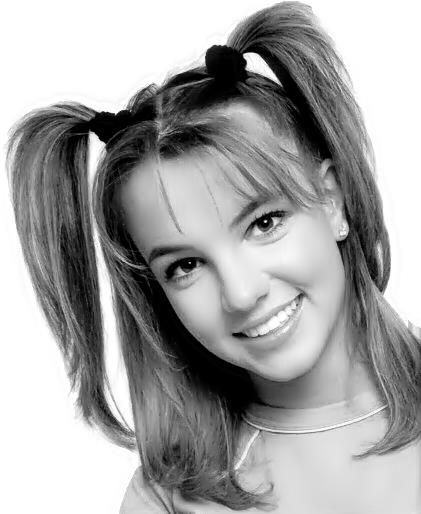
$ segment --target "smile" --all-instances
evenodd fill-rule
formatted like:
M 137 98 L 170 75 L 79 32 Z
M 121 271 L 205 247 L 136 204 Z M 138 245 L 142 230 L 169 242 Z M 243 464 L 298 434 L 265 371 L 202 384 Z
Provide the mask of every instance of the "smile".
M 289 304 L 285 308 L 281 310 L 270 319 L 266 322 L 259 325 L 243 332 L 241 335 L 244 335 L 248 337 L 254 338 L 265 335 L 274 331 L 286 324 L 287 322 L 292 316 L 298 307 L 299 301 L 299 297 L 297 297 Z
M 259 342 L 259 344 L 275 342 L 278 343 L 287 337 L 295 328 L 299 320 L 302 311 L 303 303 L 303 295 L 301 294 L 285 308 L 265 323 L 252 329 L 248 330 L 243 333 L 235 334 L 235 337 L 247 341 Z

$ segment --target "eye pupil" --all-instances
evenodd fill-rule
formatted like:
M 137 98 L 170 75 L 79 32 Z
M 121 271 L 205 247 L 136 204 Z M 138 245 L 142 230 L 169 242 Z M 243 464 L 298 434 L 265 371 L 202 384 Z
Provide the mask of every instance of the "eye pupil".
M 195 266 L 191 263 L 195 263 L 193 259 L 184 259 L 179 266 L 183 271 L 190 271 Z M 186 263 L 190 263 L 190 267 L 188 264 Z
M 272 222 L 272 218 L 268 216 L 267 216 L 263 218 L 262 217 L 258 224 L 262 227 L 260 228 L 266 229 L 270 228 L 271 222 Z

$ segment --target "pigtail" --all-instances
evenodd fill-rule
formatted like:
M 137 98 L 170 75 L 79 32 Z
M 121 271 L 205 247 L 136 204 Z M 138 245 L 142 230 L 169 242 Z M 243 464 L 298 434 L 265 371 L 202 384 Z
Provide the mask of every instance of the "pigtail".
M 366 133 L 358 121 L 361 114 L 350 89 L 351 80 L 341 59 L 335 50 L 334 42 L 319 24 L 310 7 L 299 2 L 282 2 L 259 11 L 241 22 L 229 37 L 227 44 L 244 53 L 250 52 L 259 54 L 267 63 L 279 80 L 286 95 L 292 102 L 296 110 L 295 115 L 311 122 L 311 129 L 300 124 L 300 131 L 305 130 L 309 132 L 320 131 L 327 143 L 328 151 L 340 144 L 339 137 L 349 137 L 349 129 L 352 125 L 355 131 Z M 338 127 L 342 127 L 341 133 L 337 132 Z
M 228 44 L 243 53 L 252 52 L 259 54 L 266 62 L 280 81 L 285 95 L 291 100 L 295 110 L 294 116 L 297 141 L 305 134 L 304 147 L 311 149 L 322 159 L 330 156 L 335 164 L 338 180 L 347 199 L 350 221 L 364 219 L 364 226 L 351 226 L 350 231 L 360 236 L 358 243 L 372 279 L 381 293 L 385 290 L 390 274 L 390 262 L 389 241 L 384 225 L 378 226 L 377 221 L 383 218 L 381 198 L 372 176 L 374 172 L 374 157 L 371 143 L 364 124 L 361 111 L 353 96 L 350 77 L 330 37 L 319 24 L 310 7 L 298 2 L 282 2 L 261 10 L 241 22 L 229 37 Z M 366 231 L 373 234 L 376 244 L 364 244 Z M 355 195 L 362 187 L 367 193 L 363 198 Z M 356 211 L 363 212 L 367 216 L 352 216 Z M 378 244 L 382 247 L 379 253 Z
M 34 111 L 22 118 L 13 129 L 9 142 L 7 155 L 9 184 L 16 225 L 25 261 L 38 301 L 63 355 L 72 390 L 77 392 L 77 407 L 88 424 L 97 424 L 114 441 L 123 446 L 133 447 L 133 435 L 129 429 L 122 426 L 112 413 L 106 399 L 105 388 L 108 384 L 104 360 L 103 325 L 100 304 L 100 295 L 89 199 L 87 162 L 88 158 L 88 132 L 86 124 L 96 112 L 77 103 L 63 103 Z

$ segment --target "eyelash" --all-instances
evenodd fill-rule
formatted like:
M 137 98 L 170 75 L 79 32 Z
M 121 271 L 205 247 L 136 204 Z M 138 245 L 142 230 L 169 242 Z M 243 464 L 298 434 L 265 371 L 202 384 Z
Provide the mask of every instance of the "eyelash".
M 198 260 L 195 258 L 183 258 L 173 263 L 166 269 L 165 274 L 165 282 L 180 282 L 190 277 L 191 272 L 181 276 L 177 277 L 174 276 L 174 272 L 181 263 L 187 261 Z M 286 216 L 286 211 L 281 210 L 277 210 L 258 214 L 254 219 L 249 228 L 250 228 L 257 222 L 266 218 L 270 218 L 277 217 L 282 219 L 280 220 L 284 220 Z M 283 227 L 285 221 L 281 221 L 281 222 L 268 232 L 264 234 L 269 234 L 269 236 L 265 235 L 262 239 L 264 239 L 271 236 Z

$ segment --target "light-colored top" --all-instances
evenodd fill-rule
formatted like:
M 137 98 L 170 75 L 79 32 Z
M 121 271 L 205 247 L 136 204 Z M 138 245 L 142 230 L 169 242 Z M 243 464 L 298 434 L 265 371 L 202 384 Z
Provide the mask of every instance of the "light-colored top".
M 263 404 L 251 404 L 245 418 L 236 465 L 241 485 L 250 490 L 261 485 L 259 491 L 266 490 L 270 481 L 274 481 L 274 492 L 271 498 L 279 506 L 271 512 L 278 514 L 421 514 L 421 442 L 417 441 L 400 450 L 352 461 L 352 454 L 360 453 L 379 440 L 385 434 L 387 409 L 372 392 L 366 392 L 358 395 L 348 402 L 344 401 L 317 408 L 295 409 L 274 408 Z M 119 514 L 160 514 L 165 512 L 151 493 L 150 486 L 144 484 L 140 466 L 136 471 L 128 487 Z M 219 504 L 207 502 L 194 503 L 184 501 L 177 491 L 172 495 L 178 511 L 190 514 L 221 514 L 235 511 Z M 252 508 L 244 512 L 256 513 L 265 511 Z M 164 497 L 162 488 L 155 486 Z

